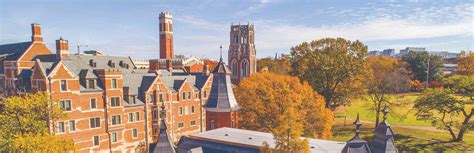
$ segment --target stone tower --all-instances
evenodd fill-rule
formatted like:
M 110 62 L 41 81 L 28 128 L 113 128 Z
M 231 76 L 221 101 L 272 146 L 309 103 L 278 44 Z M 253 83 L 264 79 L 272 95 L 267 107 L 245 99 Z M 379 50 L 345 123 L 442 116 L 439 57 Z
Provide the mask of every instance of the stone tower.
M 209 99 L 204 107 L 206 111 L 206 130 L 212 130 L 218 128 L 225 127 L 238 128 L 238 111 L 239 107 L 232 90 L 230 77 L 231 73 L 227 66 L 225 65 L 221 56 L 220 60 L 218 64 L 212 72 L 212 85 Z
M 230 34 L 230 43 L 228 53 L 228 58 L 232 75 L 231 74 L 232 83 L 239 83 L 243 78 L 247 77 L 251 74 L 256 72 L 256 51 L 254 41 L 255 37 L 254 36 L 254 25 L 252 24 L 242 25 L 231 25 Z
M 171 13 L 165 12 L 161 12 L 159 16 L 159 25 L 160 45 L 160 59 L 170 59 L 174 58 L 173 47 L 173 38 L 172 21 L 172 17 Z

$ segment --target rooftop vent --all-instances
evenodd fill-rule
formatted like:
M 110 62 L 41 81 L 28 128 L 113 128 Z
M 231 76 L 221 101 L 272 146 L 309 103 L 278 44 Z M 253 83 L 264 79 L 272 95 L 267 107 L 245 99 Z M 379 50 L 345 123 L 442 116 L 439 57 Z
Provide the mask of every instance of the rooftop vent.
M 247 138 L 250 140 L 251 140 L 254 138 L 252 137 Z
M 226 136 L 230 135 L 226 133 L 225 136 Z
M 115 64 L 116 63 L 112 62 L 112 60 L 109 60 L 108 65 L 113 68 L 115 68 Z
M 89 61 L 89 65 L 92 67 L 96 67 L 96 61 L 95 63 L 92 59 Z

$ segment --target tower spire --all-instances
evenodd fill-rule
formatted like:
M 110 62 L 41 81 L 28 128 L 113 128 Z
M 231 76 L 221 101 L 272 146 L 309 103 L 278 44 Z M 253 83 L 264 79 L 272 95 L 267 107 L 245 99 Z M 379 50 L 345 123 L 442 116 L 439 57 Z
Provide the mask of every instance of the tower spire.
M 220 47 L 220 61 L 224 60 L 223 59 L 222 56 L 222 44 Z

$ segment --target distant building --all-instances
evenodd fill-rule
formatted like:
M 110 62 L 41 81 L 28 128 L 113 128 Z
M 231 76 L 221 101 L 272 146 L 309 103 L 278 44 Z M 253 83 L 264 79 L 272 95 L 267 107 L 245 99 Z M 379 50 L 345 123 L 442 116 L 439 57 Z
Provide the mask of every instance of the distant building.
M 368 55 L 371 56 L 380 56 L 381 54 L 381 52 L 377 50 L 372 50 L 374 51 L 369 51 Z
M 447 76 L 452 75 L 454 75 L 455 74 L 457 70 L 458 64 L 443 64 L 443 75 Z
M 99 56 L 104 56 L 105 54 L 97 50 L 90 50 L 88 51 L 83 51 L 84 55 Z
M 404 49 L 400 50 L 400 57 L 401 57 L 407 54 L 411 51 L 415 52 L 426 51 L 426 48 L 420 47 L 407 47 Z
M 427 53 L 431 54 L 429 55 L 434 55 L 439 57 L 443 59 L 457 58 L 459 55 L 459 53 L 451 53 L 447 51 L 431 51 Z
M 133 62 L 137 68 L 138 69 L 148 69 L 149 67 L 149 60 L 142 60 L 134 59 Z
M 395 49 L 384 49 L 382 53 L 382 56 L 387 56 L 394 57 L 395 55 Z

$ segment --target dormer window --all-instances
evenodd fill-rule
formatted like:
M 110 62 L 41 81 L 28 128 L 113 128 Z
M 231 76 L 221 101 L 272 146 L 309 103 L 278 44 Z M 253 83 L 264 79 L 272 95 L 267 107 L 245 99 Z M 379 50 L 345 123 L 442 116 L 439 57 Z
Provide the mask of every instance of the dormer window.
M 95 80 L 93 79 L 87 79 L 87 89 L 95 89 Z
M 96 67 L 96 61 L 95 63 L 92 59 L 89 61 L 89 65 L 92 67 Z
M 109 59 L 108 65 L 113 68 L 115 68 L 115 63 L 110 60 Z
M 123 61 L 120 61 L 119 64 L 120 67 L 125 67 L 125 65 Z
M 135 95 L 131 95 L 129 96 L 128 97 L 128 103 L 131 104 L 136 104 L 136 96 Z

